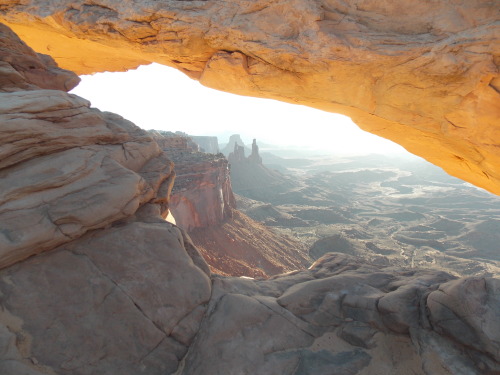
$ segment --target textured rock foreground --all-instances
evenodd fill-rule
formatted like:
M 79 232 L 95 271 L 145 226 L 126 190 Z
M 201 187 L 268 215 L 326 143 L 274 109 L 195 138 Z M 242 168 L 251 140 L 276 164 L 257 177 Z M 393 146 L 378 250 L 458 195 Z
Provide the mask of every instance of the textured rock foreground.
M 500 195 L 500 103 L 500 80 L 498 70 L 500 55 L 498 14 L 500 9 L 498 1 L 478 0 L 405 1 L 357 0 L 346 2 L 338 0 L 248 1 L 243 0 L 175 1 L 170 0 L 130 2 L 111 0 L 86 1 L 82 0 L 44 1 L 2 1 L 0 8 L 0 19 L 9 24 L 38 51 L 53 55 L 61 66 L 82 73 L 124 70 L 154 61 L 178 68 L 207 86 L 239 94 L 271 98 L 349 115 L 361 128 L 397 142 L 412 152 L 444 168 L 447 172 Z
M 173 180 L 172 164 L 150 136 L 121 117 L 89 108 L 89 102 L 54 88 L 67 89 L 77 80 L 71 73 L 56 69 L 49 58 L 26 52 L 36 63 L 28 74 L 15 55 L 25 47 L 6 27 L 0 27 L 0 51 L 2 55 L 0 117 L 1 188 L 0 193 L 0 373 L 5 375 L 174 374 L 353 374 L 494 374 L 500 372 L 500 280 L 489 278 L 457 278 L 441 272 L 395 269 L 387 264 L 373 264 L 362 259 L 333 254 L 321 258 L 310 270 L 283 275 L 267 281 L 213 276 L 187 235 L 164 219 Z M 46 82 L 59 82 L 60 87 L 45 87 Z
M 0 121 L 2 135 L 0 139 L 0 220 L 2 227 L 0 234 L 0 267 L 12 264 L 29 256 L 55 247 L 78 237 L 92 229 L 103 228 L 118 220 L 129 217 L 145 202 L 166 204 L 173 181 L 173 166 L 155 142 L 135 125 L 117 115 L 90 109 L 90 102 L 60 90 L 72 89 L 79 79 L 72 73 L 54 68 L 55 64 L 48 56 L 38 56 L 23 52 L 29 49 L 4 26 L 0 25 L 2 63 L 4 68 L 0 82 L 4 83 L 0 89 Z M 44 88 L 60 88 L 48 91 Z
M 272 280 L 260 281 L 240 279 L 214 278 L 212 296 L 207 313 L 200 330 L 184 361 L 182 374 L 309 374 L 313 375 L 342 374 L 482 374 L 499 372 L 500 306 L 500 280 L 479 278 L 456 279 L 448 274 L 434 271 L 394 269 L 388 266 L 371 264 L 366 260 L 333 253 L 322 258 L 308 270 L 278 277 Z

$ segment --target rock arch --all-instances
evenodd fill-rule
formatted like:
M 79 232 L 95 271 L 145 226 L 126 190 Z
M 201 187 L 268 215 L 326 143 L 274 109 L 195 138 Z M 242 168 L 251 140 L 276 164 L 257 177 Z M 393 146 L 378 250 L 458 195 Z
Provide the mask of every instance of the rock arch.
M 151 62 L 174 66 L 206 86 L 234 93 L 275 99 L 348 115 L 363 129 L 399 143 L 410 151 L 445 169 L 449 173 L 498 194 L 500 190 L 500 103 L 498 2 L 482 0 L 403 3 L 399 1 L 358 0 L 347 2 L 337 0 L 249 1 L 144 1 L 137 3 L 109 0 L 87 1 L 81 0 L 44 2 L 43 6 L 32 0 L 2 2 L 0 20 L 6 23 L 39 52 L 51 54 L 61 67 L 73 70 L 79 74 L 130 69 Z
M 348 115 L 363 129 L 399 143 L 410 151 L 445 169 L 449 173 L 498 194 L 500 190 L 500 106 L 498 2 L 492 1 L 426 1 L 410 4 L 397 1 L 355 0 L 348 3 L 336 0 L 295 1 L 176 1 L 166 0 L 135 3 L 110 0 L 88 1 L 81 0 L 44 2 L 43 7 L 34 0 L 2 2 L 0 17 L 37 51 L 52 55 L 61 67 L 73 70 L 79 74 L 130 69 L 153 61 L 175 67 L 207 86 L 234 93 L 275 99 Z

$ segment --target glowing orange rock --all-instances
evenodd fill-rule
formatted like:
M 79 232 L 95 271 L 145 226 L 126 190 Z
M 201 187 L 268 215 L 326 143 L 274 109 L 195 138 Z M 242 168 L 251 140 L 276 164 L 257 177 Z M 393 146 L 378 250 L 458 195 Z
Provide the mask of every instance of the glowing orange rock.
M 500 104 L 498 3 L 494 1 L 403 2 L 399 1 L 355 0 L 348 2 L 330 0 L 271 2 L 265 0 L 195 1 L 173 1 L 165 0 L 130 4 L 119 1 L 93 1 L 91 5 L 76 0 L 44 2 L 43 7 L 33 0 L 1 4 L 0 20 L 6 23 L 39 52 L 51 54 L 61 67 L 74 70 L 79 74 L 130 69 L 153 61 L 178 68 L 207 86 L 234 93 L 275 99 L 348 115 L 363 129 L 399 143 L 411 152 L 423 157 L 454 175 L 500 195 Z

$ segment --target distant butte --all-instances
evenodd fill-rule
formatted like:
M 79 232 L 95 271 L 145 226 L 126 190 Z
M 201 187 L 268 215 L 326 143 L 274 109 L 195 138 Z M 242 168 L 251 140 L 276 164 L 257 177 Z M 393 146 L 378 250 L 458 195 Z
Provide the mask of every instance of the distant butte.
M 500 80 L 499 76 L 500 50 L 497 1 L 461 0 L 415 2 L 370 0 L 330 1 L 323 0 L 278 2 L 241 0 L 188 2 L 166 0 L 137 2 L 68 0 L 64 1 L 25 1 L 0 2 L 0 20 L 11 27 L 35 50 L 53 56 L 61 67 L 85 74 L 103 71 L 122 71 L 153 62 L 175 67 L 207 86 L 237 94 L 275 99 L 348 115 L 363 129 L 399 143 L 408 150 L 443 168 L 449 173 L 500 195 Z

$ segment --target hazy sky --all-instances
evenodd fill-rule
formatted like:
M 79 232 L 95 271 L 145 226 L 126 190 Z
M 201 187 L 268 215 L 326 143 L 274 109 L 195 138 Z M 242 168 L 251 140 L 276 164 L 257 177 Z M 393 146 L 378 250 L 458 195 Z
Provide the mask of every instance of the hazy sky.
M 349 118 L 341 115 L 324 112 L 306 107 L 269 100 L 246 97 L 230 94 L 207 88 L 174 69 L 154 64 L 124 73 L 101 73 L 90 76 L 81 76 L 82 81 L 72 92 L 91 101 L 93 107 L 117 113 L 130 120 L 142 128 L 185 132 L 194 135 L 219 135 L 219 143 L 225 143 L 230 134 L 240 133 L 245 143 L 251 143 L 251 138 L 257 138 L 258 142 L 322 150 L 326 149 L 334 153 L 387 153 L 406 152 L 403 148 L 389 141 L 360 130 Z

